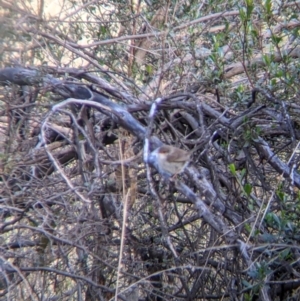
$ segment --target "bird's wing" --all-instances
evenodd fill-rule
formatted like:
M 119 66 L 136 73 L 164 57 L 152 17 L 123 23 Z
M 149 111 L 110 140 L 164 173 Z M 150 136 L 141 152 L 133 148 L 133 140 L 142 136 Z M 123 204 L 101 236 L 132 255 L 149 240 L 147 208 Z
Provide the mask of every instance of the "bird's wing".
M 178 156 L 178 152 L 176 155 L 171 153 L 170 155 L 169 153 L 168 159 L 169 161 L 178 162 L 182 162 L 186 161 L 190 159 L 190 153 L 180 149 L 176 150 L 179 151 L 180 151 L 180 156 Z

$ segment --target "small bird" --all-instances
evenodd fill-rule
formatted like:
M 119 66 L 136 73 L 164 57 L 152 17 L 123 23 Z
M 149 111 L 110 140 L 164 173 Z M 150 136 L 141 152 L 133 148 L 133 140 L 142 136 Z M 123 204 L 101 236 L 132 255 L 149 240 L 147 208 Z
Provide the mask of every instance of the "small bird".
M 153 164 L 159 172 L 162 175 L 167 178 L 171 178 L 169 177 L 174 176 L 184 171 L 185 167 L 188 165 L 191 155 L 191 153 L 173 146 L 167 145 L 163 145 L 152 151 L 149 157 L 149 163 Z

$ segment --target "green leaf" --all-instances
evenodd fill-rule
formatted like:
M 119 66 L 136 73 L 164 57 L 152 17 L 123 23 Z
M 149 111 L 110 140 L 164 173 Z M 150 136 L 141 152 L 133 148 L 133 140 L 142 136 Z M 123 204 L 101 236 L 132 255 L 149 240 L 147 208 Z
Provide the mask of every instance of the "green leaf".
M 244 185 L 244 190 L 248 196 L 249 196 L 252 190 L 252 185 L 248 183 Z
M 242 284 L 247 288 L 252 288 L 253 286 L 253 285 L 244 279 L 242 279 Z
M 241 7 L 239 10 L 239 13 L 241 21 L 243 22 L 247 21 L 247 19 L 246 15 L 247 15 L 245 7 Z
M 264 4 L 265 9 L 267 14 L 271 14 L 272 10 L 271 12 L 272 6 L 272 0 L 266 0 Z
M 249 232 L 247 233 L 251 233 L 252 229 L 250 224 L 246 223 L 245 226 L 245 230 Z
M 271 60 L 271 56 L 267 54 L 262 56 L 263 61 L 266 65 L 267 66 L 269 67 L 272 61 Z
M 285 197 L 285 193 L 283 191 L 279 190 L 276 192 L 278 198 L 282 201 L 284 201 Z
M 286 260 L 290 259 L 291 255 L 290 252 L 290 248 L 288 248 L 284 249 L 280 254 L 280 257 L 285 260 Z
M 107 31 L 107 27 L 105 26 L 101 26 L 99 27 L 99 31 L 102 35 L 106 35 Z
M 246 0 L 247 10 L 247 17 L 249 20 L 252 13 L 254 8 L 253 1 L 254 0 Z
M 153 69 L 151 65 L 146 65 L 146 72 L 150 75 L 154 74 L 153 73 Z
M 274 44 L 277 45 L 282 41 L 282 37 L 277 36 L 273 35 L 272 34 L 271 38 Z
M 230 165 L 229 163 L 229 168 L 230 172 L 234 175 L 236 175 L 236 171 L 235 166 L 232 162 Z

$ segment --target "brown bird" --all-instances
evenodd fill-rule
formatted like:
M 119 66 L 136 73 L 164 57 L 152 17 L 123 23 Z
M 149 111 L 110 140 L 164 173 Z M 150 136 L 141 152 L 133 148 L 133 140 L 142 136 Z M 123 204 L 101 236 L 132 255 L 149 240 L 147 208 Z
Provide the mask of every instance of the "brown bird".
M 162 175 L 167 178 L 171 178 L 169 177 L 174 176 L 184 171 L 185 167 L 188 165 L 191 155 L 191 153 L 173 146 L 167 145 L 163 145 L 152 151 L 150 155 L 149 162 L 153 164 L 159 172 Z

